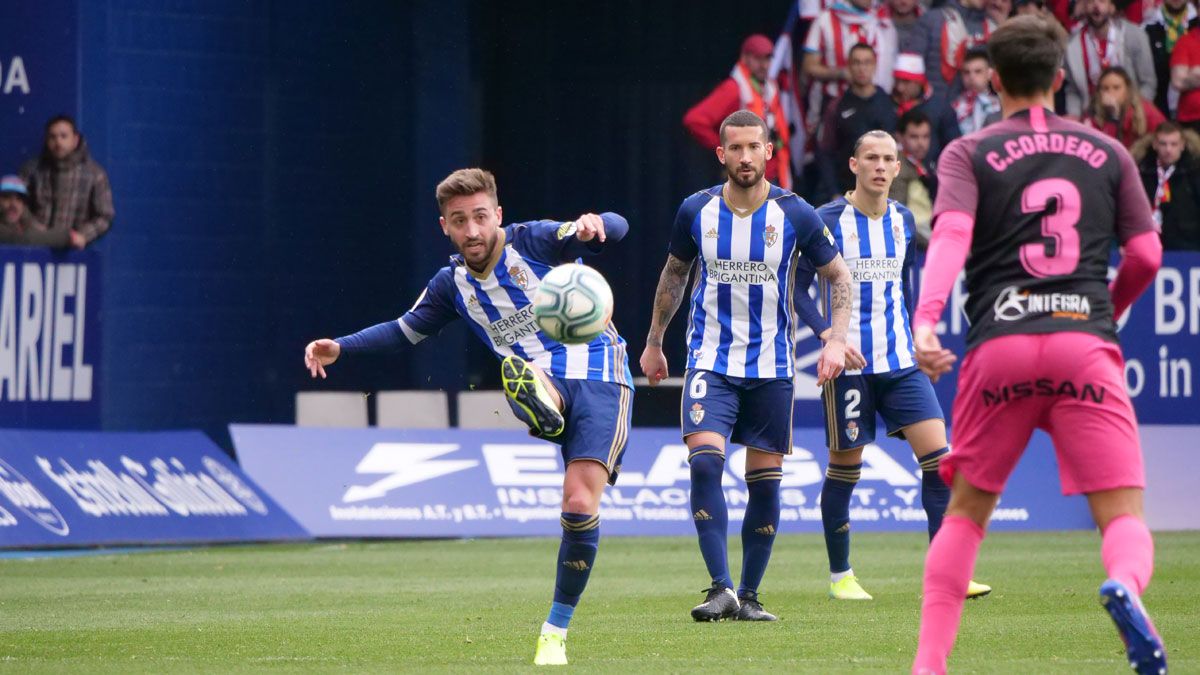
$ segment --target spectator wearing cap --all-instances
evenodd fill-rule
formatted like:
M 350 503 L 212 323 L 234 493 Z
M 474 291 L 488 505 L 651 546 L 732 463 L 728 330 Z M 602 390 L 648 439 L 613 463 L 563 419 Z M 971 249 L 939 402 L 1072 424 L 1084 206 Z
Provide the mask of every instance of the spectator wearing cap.
M 895 103 L 897 118 L 912 110 L 920 110 L 929 121 L 931 128 L 929 156 L 936 159 L 940 154 L 941 149 L 960 136 L 959 124 L 954 112 L 950 107 L 934 96 L 925 75 L 925 63 L 919 54 L 912 53 L 904 53 L 897 56 L 892 98 Z
M 1160 226 L 1163 248 L 1169 250 L 1189 250 L 1200 251 L 1200 135 L 1173 122 L 1160 123 L 1153 133 L 1138 141 L 1130 150 L 1138 165 L 1144 188 L 1153 208 L 1153 216 Z
M 985 49 L 973 50 L 965 57 L 961 73 L 962 91 L 952 104 L 961 133 L 965 135 L 975 132 L 992 122 L 1000 120 L 1001 110 L 998 97 L 991 92 L 990 85 L 992 74 L 991 62 Z
M 720 145 L 719 130 L 721 122 L 730 114 L 741 109 L 751 110 L 767 122 L 774 147 L 773 157 L 767 162 L 765 174 L 767 180 L 787 189 L 793 188 L 789 154 L 790 130 L 780 101 L 778 83 L 770 80 L 768 73 L 774 49 L 772 41 L 764 35 L 757 34 L 747 37 L 742 43 L 740 60 L 734 66 L 730 75 L 707 96 L 688 110 L 683 119 L 684 126 L 704 149 L 713 149 Z
M 22 167 L 21 175 L 28 185 L 30 207 L 35 217 L 53 232 L 68 231 L 72 247 L 81 249 L 107 232 L 114 217 L 112 193 L 107 174 L 101 165 L 91 158 L 87 145 L 72 119 L 66 116 L 56 116 L 46 124 L 44 148 L 40 156 L 29 161 Z
M 929 156 L 931 133 L 931 122 L 921 110 L 914 109 L 902 114 L 897 124 L 898 145 L 901 152 L 901 169 L 890 189 L 889 197 L 908 207 L 914 218 L 916 245 L 923 250 L 927 247 L 931 234 L 932 209 L 937 193 L 937 178 L 935 165 Z
M 69 230 L 50 231 L 32 215 L 27 207 L 28 190 L 24 181 L 19 176 L 7 175 L 0 178 L 0 244 L 38 246 L 67 247 L 70 243 Z
M 1157 84 L 1148 36 L 1141 28 L 1116 15 L 1116 8 L 1112 0 L 1081 0 L 1085 19 L 1073 32 L 1067 42 L 1064 59 L 1065 80 L 1063 88 L 1066 92 L 1066 114 L 1078 119 L 1084 115 L 1086 105 L 1097 89 L 1101 73 L 1111 66 L 1122 66 L 1132 78 L 1142 97 L 1147 100 L 1155 100 Z
M 832 200 L 842 193 L 853 188 L 856 179 L 849 169 L 849 160 L 857 139 L 868 131 L 877 129 L 893 133 L 896 126 L 895 107 L 890 97 L 874 83 L 876 62 L 874 48 L 860 42 L 852 48 L 849 56 L 850 88 L 829 106 L 819 133 L 817 158 L 820 177 L 814 196 L 821 202 Z
M 808 100 L 808 121 L 811 129 L 816 127 L 832 101 L 843 94 L 850 86 L 851 75 L 849 64 L 850 51 L 859 44 L 870 46 L 875 54 L 877 62 L 874 84 L 885 91 L 891 91 L 894 60 L 897 53 L 897 31 L 891 20 L 873 10 L 872 0 L 838 0 L 816 17 L 805 39 L 802 71 L 812 82 Z

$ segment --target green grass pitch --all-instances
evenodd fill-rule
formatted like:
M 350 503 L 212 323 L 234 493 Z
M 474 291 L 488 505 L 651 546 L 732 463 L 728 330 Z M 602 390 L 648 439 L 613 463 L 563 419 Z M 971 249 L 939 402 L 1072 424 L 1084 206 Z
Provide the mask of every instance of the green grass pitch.
M 191 671 L 504 672 L 530 669 L 536 635 L 549 604 L 557 539 L 267 545 L 50 559 L 0 560 L 0 670 L 23 672 L 187 672 Z M 874 602 L 836 603 L 826 598 L 827 579 L 822 539 L 813 535 L 781 535 L 761 593 L 766 607 L 782 617 L 776 624 L 694 624 L 687 613 L 708 581 L 692 538 L 603 538 L 597 564 L 569 634 L 568 654 L 574 668 L 594 672 L 734 672 L 746 669 L 797 672 L 908 672 L 918 626 L 921 563 L 927 542 L 918 534 L 856 534 L 852 562 Z M 991 597 L 969 602 L 951 667 L 955 672 L 1128 673 L 1117 634 L 1095 597 L 1103 576 L 1094 532 L 1035 534 L 994 533 L 984 543 L 976 578 L 996 587 Z M 1157 534 L 1157 574 L 1145 599 L 1168 646 L 1173 672 L 1200 672 L 1200 613 L 1195 610 L 1200 591 L 1200 532 Z M 731 538 L 731 560 L 740 559 L 737 537 Z

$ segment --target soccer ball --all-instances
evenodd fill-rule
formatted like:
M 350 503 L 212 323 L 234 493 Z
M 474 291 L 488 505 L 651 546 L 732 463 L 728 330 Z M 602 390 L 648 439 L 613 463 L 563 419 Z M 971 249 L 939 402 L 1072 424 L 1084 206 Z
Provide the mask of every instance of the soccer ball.
M 532 302 L 534 316 L 540 328 L 549 337 L 564 344 L 581 344 L 590 342 L 605 329 L 611 316 L 613 300 L 611 289 L 602 275 L 594 269 L 580 264 L 571 263 L 554 267 L 541 280 Z

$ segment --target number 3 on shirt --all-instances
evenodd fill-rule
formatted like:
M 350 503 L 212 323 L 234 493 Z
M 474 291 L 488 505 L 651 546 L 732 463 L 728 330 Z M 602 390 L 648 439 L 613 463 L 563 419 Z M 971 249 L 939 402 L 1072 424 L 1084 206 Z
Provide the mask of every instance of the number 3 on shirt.
M 1054 213 L 1046 213 L 1041 220 L 1041 232 L 1044 237 L 1053 240 L 1053 253 L 1049 252 L 1049 242 L 1036 242 L 1023 245 L 1020 249 L 1020 258 L 1024 269 L 1033 276 L 1041 278 L 1069 274 L 1075 271 L 1080 258 L 1080 238 L 1076 227 L 1081 215 L 1081 196 L 1077 187 L 1070 181 L 1059 178 L 1039 180 L 1027 186 L 1022 194 L 1022 212 L 1027 214 L 1036 213 L 1045 213 L 1052 198 L 1057 201 L 1057 207 Z

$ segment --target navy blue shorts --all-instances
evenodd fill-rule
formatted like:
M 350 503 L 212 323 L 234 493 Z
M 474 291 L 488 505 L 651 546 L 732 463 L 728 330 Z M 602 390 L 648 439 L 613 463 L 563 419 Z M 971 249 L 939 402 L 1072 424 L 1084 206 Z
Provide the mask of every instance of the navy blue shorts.
M 826 418 L 826 435 L 828 448 L 833 451 L 854 449 L 874 441 L 876 436 L 876 413 L 884 419 L 889 436 L 903 437 L 902 428 L 927 419 L 945 419 L 928 376 L 915 367 L 876 374 L 842 375 L 824 386 L 822 397 Z
M 594 460 L 604 465 L 609 473 L 609 485 L 615 485 L 627 443 L 631 421 L 633 391 L 630 387 L 610 382 L 559 378 L 547 375 L 563 398 L 565 426 L 561 435 L 550 440 L 560 445 L 564 464 L 580 460 Z
M 728 376 L 706 370 L 689 370 L 686 375 L 682 400 L 681 425 L 683 438 L 701 431 L 715 432 L 735 443 L 766 452 L 784 455 L 791 454 L 792 441 L 793 382 L 788 378 L 745 378 Z

